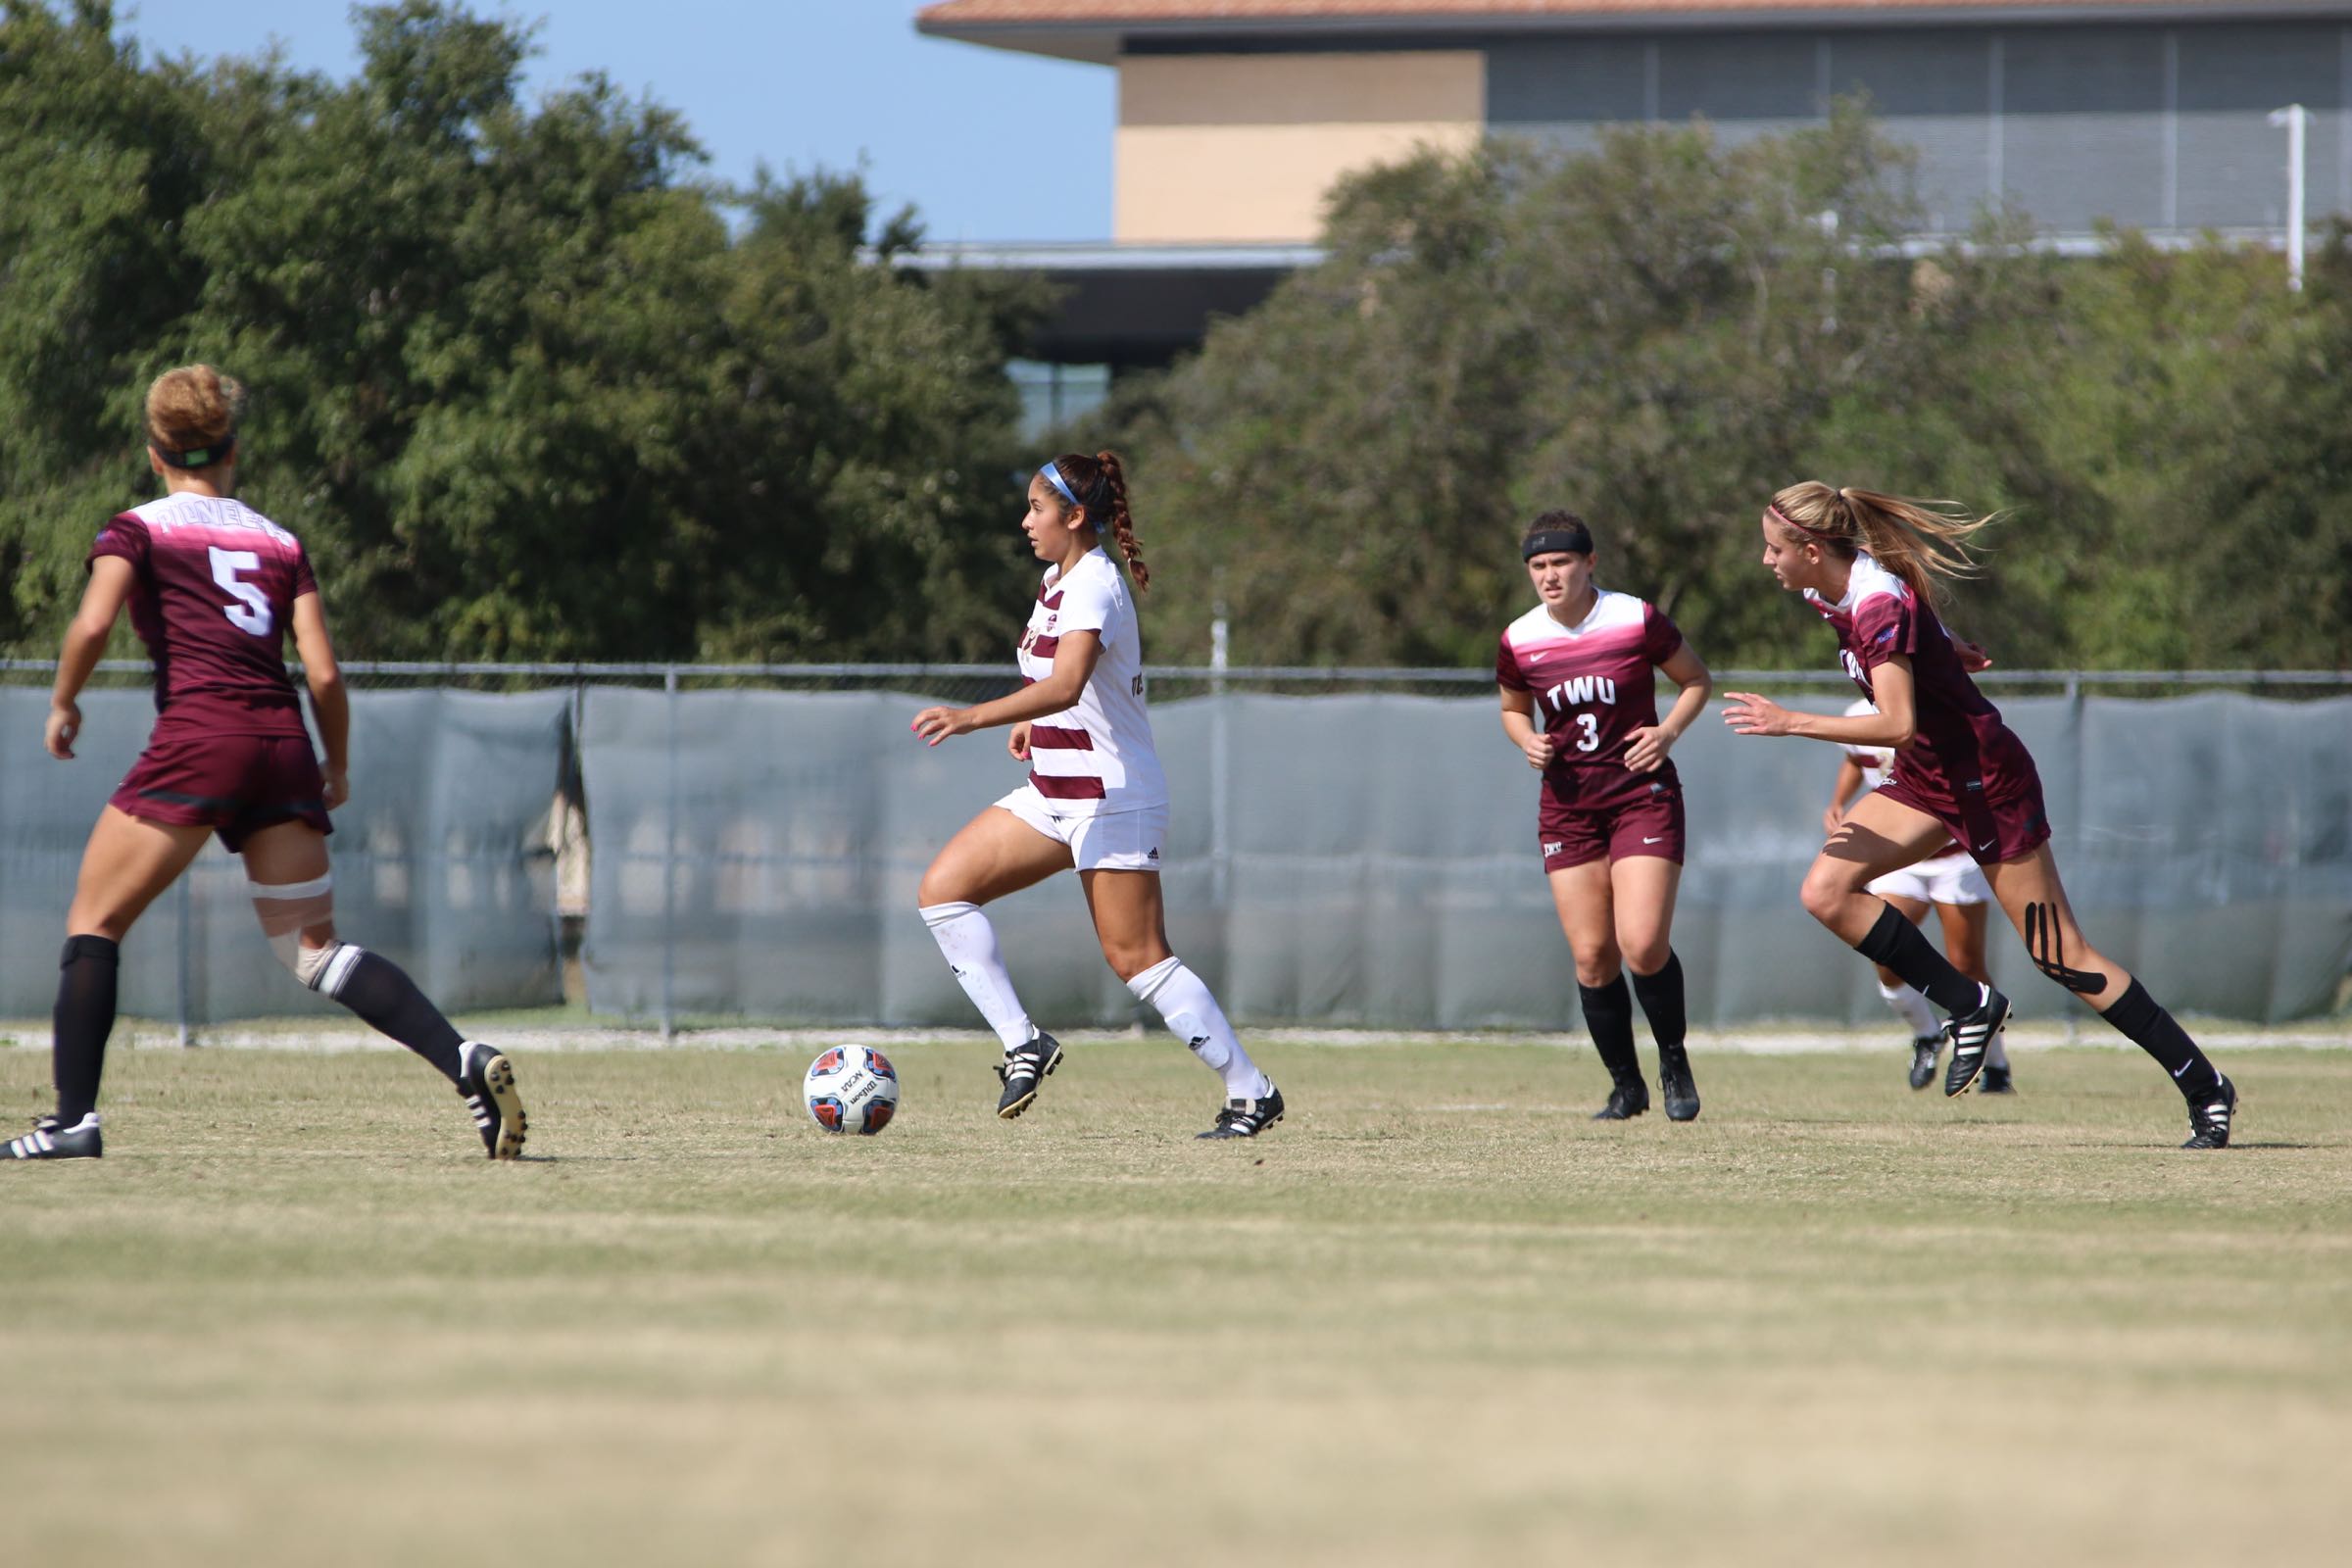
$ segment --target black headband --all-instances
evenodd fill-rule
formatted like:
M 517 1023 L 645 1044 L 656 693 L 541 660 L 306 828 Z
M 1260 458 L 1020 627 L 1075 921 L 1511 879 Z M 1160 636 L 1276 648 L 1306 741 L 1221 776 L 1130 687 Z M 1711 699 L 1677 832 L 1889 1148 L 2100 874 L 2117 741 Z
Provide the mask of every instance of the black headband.
M 1547 528 L 1530 534 L 1523 543 L 1523 562 L 1539 555 L 1563 552 L 1590 555 L 1593 553 L 1593 543 L 1589 528 L 1580 523 L 1571 528 Z
M 232 433 L 212 444 L 174 452 L 158 445 L 154 447 L 163 463 L 169 466 L 184 469 L 196 469 L 225 461 L 233 454 L 236 438 Z

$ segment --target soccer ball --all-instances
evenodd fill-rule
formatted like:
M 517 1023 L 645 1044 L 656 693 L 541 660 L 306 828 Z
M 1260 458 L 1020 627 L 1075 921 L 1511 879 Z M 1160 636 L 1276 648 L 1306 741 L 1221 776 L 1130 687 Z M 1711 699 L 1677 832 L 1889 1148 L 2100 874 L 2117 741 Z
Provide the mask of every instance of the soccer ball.
M 829 1132 L 873 1135 L 889 1124 L 899 1106 L 900 1085 L 894 1067 L 883 1054 L 852 1043 L 828 1048 L 811 1063 L 805 1081 L 805 1100 L 810 1114 L 819 1127 Z

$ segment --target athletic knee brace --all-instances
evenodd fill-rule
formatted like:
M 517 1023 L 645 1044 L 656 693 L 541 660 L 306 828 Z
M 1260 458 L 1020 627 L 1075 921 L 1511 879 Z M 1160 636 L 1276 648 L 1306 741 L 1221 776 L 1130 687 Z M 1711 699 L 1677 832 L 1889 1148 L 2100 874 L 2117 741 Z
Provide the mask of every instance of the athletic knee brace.
M 363 950 L 331 938 L 323 947 L 306 947 L 300 939 L 305 930 L 331 925 L 333 908 L 331 872 L 298 884 L 248 883 L 261 925 L 280 962 L 309 989 L 334 997 Z

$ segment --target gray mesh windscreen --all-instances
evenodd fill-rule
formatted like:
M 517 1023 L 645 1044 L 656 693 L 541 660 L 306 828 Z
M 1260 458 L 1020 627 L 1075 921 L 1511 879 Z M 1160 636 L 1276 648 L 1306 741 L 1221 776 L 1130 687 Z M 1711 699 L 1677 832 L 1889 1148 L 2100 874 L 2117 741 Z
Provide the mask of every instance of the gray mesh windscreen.
M 559 781 L 568 694 L 488 695 L 444 691 L 359 692 L 352 701 L 352 802 L 334 813 L 330 846 L 339 934 L 395 959 L 445 1009 L 561 1003 L 552 861 L 542 836 Z M 105 801 L 143 746 L 155 715 L 145 691 L 96 690 L 80 698 L 85 722 L 74 762 L 61 764 L 23 740 L 41 734 L 46 691 L 0 687 L 0 732 L 20 741 L 0 751 L 0 1016 L 46 1017 L 55 995 L 55 963 L 84 844 Z M 279 1014 L 348 1014 L 301 987 L 277 962 L 260 933 L 242 863 L 213 842 L 177 885 L 149 907 L 123 945 L 121 1007 L 129 1015 L 193 1021 Z
M 1165 882 L 1172 944 L 1242 1020 L 1403 1028 L 1565 1027 L 1576 1019 L 1572 969 L 1536 855 L 1535 777 L 1501 736 L 1494 701 L 1382 696 L 1297 698 L 1249 695 L 1167 703 L 1153 718 L 1175 804 Z M 995 730 L 925 749 L 906 729 L 923 698 L 897 695 L 595 690 L 588 696 L 582 750 L 596 855 L 587 967 L 592 1007 L 641 1017 L 718 1013 L 811 1021 L 975 1025 L 977 1021 L 915 913 L 920 873 L 956 828 L 1022 778 Z M 2178 1009 L 2274 1021 L 2327 1009 L 2352 949 L 2352 699 L 2286 704 L 2232 695 L 2166 701 L 2026 699 L 2002 707 L 2039 760 L 2069 889 L 2092 938 Z M 1732 737 L 1710 712 L 1677 749 L 1690 808 L 1690 855 L 1675 925 L 1697 1024 L 1727 1027 L 1770 1017 L 1874 1022 L 1883 1015 L 1868 965 L 1806 918 L 1795 900 L 1838 764 L 1832 746 Z M 1047 1026 L 1129 1022 L 1137 1007 L 1101 959 L 1075 879 L 1059 875 L 991 907 L 1024 1004 Z M 2075 1004 L 2033 971 L 2013 936 L 1995 928 L 1992 968 L 2029 1017 L 2057 1018 Z

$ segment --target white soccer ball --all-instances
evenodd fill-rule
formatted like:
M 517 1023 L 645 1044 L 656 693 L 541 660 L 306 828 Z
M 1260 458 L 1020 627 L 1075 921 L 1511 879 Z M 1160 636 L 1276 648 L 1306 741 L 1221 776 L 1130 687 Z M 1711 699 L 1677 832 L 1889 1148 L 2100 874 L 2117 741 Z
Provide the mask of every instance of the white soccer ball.
M 805 1081 L 805 1099 L 811 1117 L 821 1129 L 834 1133 L 876 1134 L 889 1124 L 898 1107 L 901 1087 L 894 1067 L 883 1054 L 853 1043 L 828 1048 L 811 1063 Z

